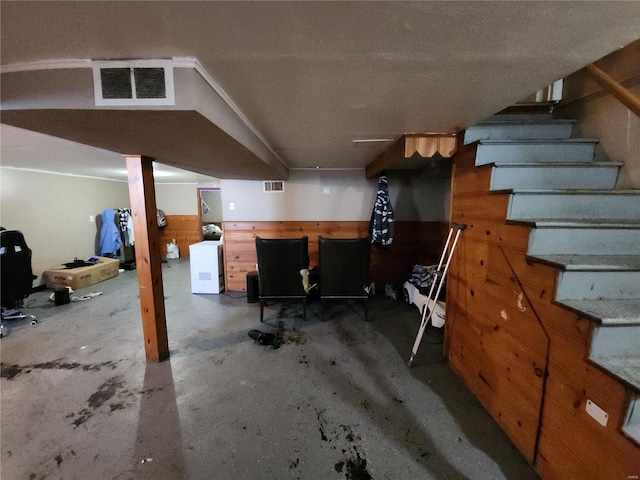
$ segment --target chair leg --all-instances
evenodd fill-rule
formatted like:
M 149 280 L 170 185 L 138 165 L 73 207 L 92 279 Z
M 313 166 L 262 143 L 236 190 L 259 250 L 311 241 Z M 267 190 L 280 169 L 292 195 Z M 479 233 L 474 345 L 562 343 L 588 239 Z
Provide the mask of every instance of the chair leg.
M 321 321 L 325 322 L 325 299 L 321 299 Z
M 264 304 L 264 300 L 262 299 L 260 299 L 260 321 L 262 324 L 263 320 Z
M 365 322 L 368 322 L 368 299 L 364 299 L 363 301 L 364 307 L 365 318 Z

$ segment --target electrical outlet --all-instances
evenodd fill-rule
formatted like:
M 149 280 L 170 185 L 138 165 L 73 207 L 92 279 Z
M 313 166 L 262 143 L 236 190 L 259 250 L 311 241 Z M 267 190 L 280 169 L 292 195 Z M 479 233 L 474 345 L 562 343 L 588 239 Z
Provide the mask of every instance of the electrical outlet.
M 89 221 L 91 222 L 95 222 L 95 217 L 94 215 L 90 215 L 89 217 Z
M 322 194 L 325 195 L 329 195 L 330 193 L 330 187 L 322 187 Z
M 235 208 L 235 204 L 233 203 L 229 203 L 229 210 L 234 210 Z

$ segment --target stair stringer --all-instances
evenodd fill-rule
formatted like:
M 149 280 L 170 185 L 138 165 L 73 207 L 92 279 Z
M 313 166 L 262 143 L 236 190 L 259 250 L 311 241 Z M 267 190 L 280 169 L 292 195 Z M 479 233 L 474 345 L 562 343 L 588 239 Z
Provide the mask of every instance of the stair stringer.
M 591 317 L 559 305 L 554 299 L 559 270 L 553 266 L 532 262 L 528 255 L 528 241 L 532 226 L 510 224 L 505 218 L 509 193 L 489 191 L 491 166 L 474 167 L 476 145 L 460 146 L 454 161 L 452 185 L 452 222 L 468 224 L 468 228 L 460 245 L 449 274 L 445 352 L 452 366 L 523 453 L 545 478 L 573 478 L 579 476 L 609 478 L 640 466 L 637 445 L 622 432 L 630 403 L 634 401 L 636 390 L 607 371 L 594 365 L 589 358 L 592 337 L 598 326 Z M 517 324 L 522 331 L 521 339 L 529 337 L 534 345 L 541 345 L 540 332 L 548 338 L 548 350 L 536 350 L 537 355 L 544 353 L 543 385 L 521 382 L 516 384 L 533 395 L 540 395 L 540 408 L 537 420 L 535 445 L 529 450 L 517 429 L 505 427 L 504 396 L 509 392 L 488 387 L 473 376 L 482 378 L 482 370 L 504 369 L 505 365 L 497 365 L 505 356 L 478 355 L 478 345 L 487 344 L 487 338 L 513 320 L 509 314 L 522 308 L 530 308 L 528 320 Z M 511 344 L 513 356 L 507 363 L 506 369 L 510 372 L 517 369 L 518 356 L 532 357 L 525 340 Z M 479 293 L 487 295 L 490 304 L 505 306 L 509 293 L 517 305 L 487 312 L 490 307 L 471 304 Z M 587 404 L 591 408 L 596 405 L 608 414 L 607 426 L 600 425 L 587 411 Z M 473 370 L 463 358 L 470 353 L 479 366 Z M 540 329 L 532 332 L 532 316 L 539 321 Z M 500 304 L 496 299 L 495 290 L 505 291 Z M 506 263 L 498 260 L 502 256 Z

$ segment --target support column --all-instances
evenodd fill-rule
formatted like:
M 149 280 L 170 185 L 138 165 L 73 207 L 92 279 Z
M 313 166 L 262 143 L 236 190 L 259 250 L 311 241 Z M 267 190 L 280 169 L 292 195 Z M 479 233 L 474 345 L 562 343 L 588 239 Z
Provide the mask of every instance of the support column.
M 136 267 L 138 278 L 146 359 L 150 362 L 160 362 L 169 357 L 168 338 L 167 333 L 161 265 L 160 236 L 157 221 L 155 189 L 154 187 L 152 158 L 141 156 L 126 156 L 128 175 L 130 200 L 133 220 L 136 258 Z

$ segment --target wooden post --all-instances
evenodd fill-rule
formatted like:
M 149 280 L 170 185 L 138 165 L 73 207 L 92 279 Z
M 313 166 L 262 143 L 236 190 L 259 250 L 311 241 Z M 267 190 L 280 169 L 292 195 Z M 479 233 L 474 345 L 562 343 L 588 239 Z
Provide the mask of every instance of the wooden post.
M 126 156 L 128 175 L 130 200 L 133 220 L 136 257 L 136 267 L 138 278 L 146 359 L 151 362 L 160 362 L 169 357 L 168 338 L 167 334 L 161 266 L 160 237 L 157 220 L 155 191 L 154 187 L 152 158 L 141 156 Z

